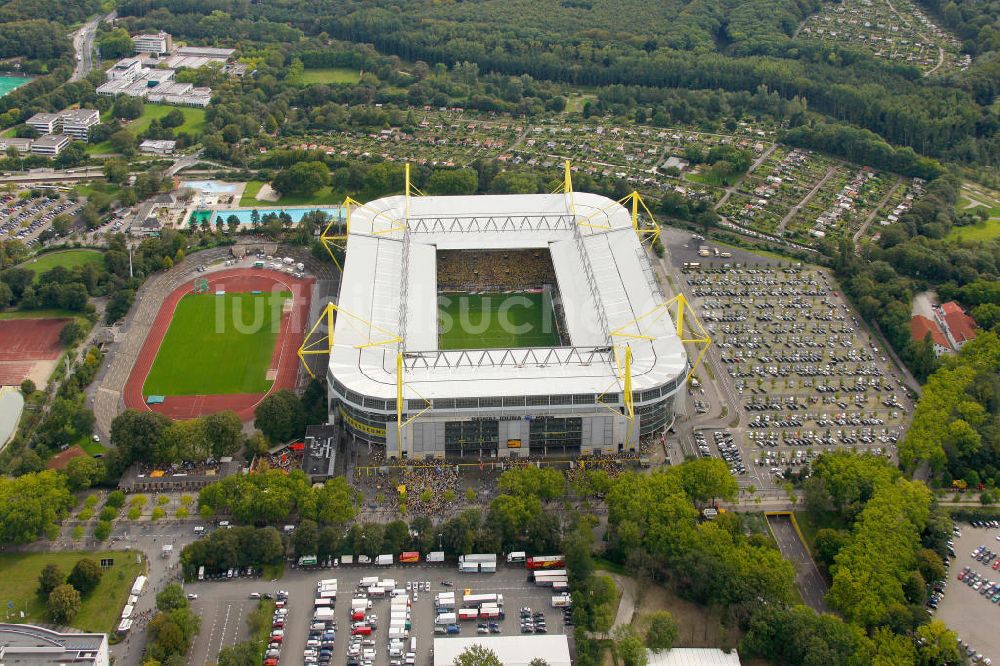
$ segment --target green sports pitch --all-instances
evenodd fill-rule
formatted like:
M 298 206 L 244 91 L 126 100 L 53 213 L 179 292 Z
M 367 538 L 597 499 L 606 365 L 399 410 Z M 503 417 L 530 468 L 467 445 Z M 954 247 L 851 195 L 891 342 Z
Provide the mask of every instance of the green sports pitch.
M 143 386 L 145 396 L 214 395 L 267 392 L 273 382 L 265 377 L 270 367 L 281 322 L 282 304 L 286 298 L 291 298 L 291 292 L 266 292 L 259 294 L 244 293 L 208 294 L 187 294 L 178 303 L 169 327 Z
M 440 350 L 546 347 L 560 346 L 560 339 L 555 311 L 548 293 L 504 293 L 482 294 L 448 292 L 438 295 L 438 342 Z

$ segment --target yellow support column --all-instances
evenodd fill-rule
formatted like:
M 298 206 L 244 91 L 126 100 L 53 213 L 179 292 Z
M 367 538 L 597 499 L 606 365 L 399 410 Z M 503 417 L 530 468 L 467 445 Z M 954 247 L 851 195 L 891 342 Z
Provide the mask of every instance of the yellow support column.
M 571 176 L 571 164 L 570 160 L 565 160 L 564 185 L 564 193 L 569 194 L 573 193 L 573 188 Z
M 626 345 L 625 350 L 625 358 L 623 383 L 624 391 L 624 402 L 627 413 L 630 419 L 634 417 L 634 404 L 632 392 L 632 383 L 631 370 L 632 354 L 630 346 Z
M 632 201 L 632 224 L 634 230 L 639 231 L 638 222 L 638 206 L 639 200 L 638 193 L 634 190 L 630 196 Z M 641 236 L 640 239 L 641 242 Z
M 679 337 L 683 338 L 683 330 L 685 310 L 687 304 L 686 299 L 682 292 L 677 295 L 677 333 Z

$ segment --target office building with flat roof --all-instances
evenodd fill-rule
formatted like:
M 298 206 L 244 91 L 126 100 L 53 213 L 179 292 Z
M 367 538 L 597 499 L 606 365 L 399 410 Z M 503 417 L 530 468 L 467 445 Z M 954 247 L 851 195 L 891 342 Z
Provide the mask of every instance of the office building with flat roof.
M 107 634 L 89 633 L 59 632 L 36 625 L 0 623 L 0 665 L 51 666 L 70 664 L 80 666 L 109 666 L 110 662 Z

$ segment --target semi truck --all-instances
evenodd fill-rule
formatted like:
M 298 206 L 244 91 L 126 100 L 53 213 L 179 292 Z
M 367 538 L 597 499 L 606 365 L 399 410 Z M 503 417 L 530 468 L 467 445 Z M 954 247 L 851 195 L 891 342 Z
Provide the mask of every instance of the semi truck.
M 394 560 L 393 555 L 389 554 L 383 554 L 377 556 L 375 562 L 376 566 L 391 566 Z
M 562 555 L 552 555 L 548 556 L 539 556 L 527 558 L 526 565 L 529 570 L 546 569 L 557 569 L 565 567 L 565 557 Z
M 497 559 L 496 554 L 467 554 L 459 557 L 459 563 L 478 562 L 476 563 L 489 562 L 496 563 Z
M 419 563 L 419 552 L 414 551 L 402 552 L 398 561 L 402 564 Z
M 428 563 L 444 563 L 444 551 L 434 551 L 429 553 L 428 553 L 424 560 Z
M 526 553 L 523 551 L 519 551 L 515 552 L 507 553 L 506 560 L 508 564 L 525 562 L 526 558 Z
M 502 594 L 489 593 L 487 594 L 468 594 L 463 596 L 463 603 L 468 606 L 478 606 L 489 603 L 499 604 L 503 604 L 504 600 Z
M 551 602 L 552 607 L 557 608 L 561 608 L 568 607 L 572 604 L 572 600 L 571 595 L 568 594 L 552 595 Z
M 459 573 L 478 573 L 479 571 L 480 563 L 476 562 L 459 562 Z
M 440 625 L 449 625 L 454 624 L 457 620 L 457 615 L 452 612 L 438 614 L 435 620 L 435 624 Z

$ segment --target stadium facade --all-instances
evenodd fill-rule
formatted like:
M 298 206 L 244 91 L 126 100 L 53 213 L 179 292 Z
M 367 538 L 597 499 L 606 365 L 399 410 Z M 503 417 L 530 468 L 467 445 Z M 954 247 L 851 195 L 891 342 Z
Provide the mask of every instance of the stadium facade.
M 638 449 L 640 439 L 665 429 L 673 421 L 675 397 L 683 391 L 690 362 L 634 226 L 635 216 L 619 203 L 595 194 L 568 192 L 548 195 L 391 196 L 349 209 L 343 272 L 327 372 L 330 418 L 361 440 L 385 444 L 387 457 L 413 459 L 456 457 L 485 459 L 552 455 L 607 454 Z M 523 292 L 544 293 L 554 311 L 542 319 L 557 329 L 551 346 L 498 345 L 479 321 L 444 322 L 438 305 L 443 292 L 458 289 L 479 299 L 493 294 L 502 305 L 487 316 L 502 316 L 505 302 Z M 445 325 L 465 326 L 465 345 L 442 345 Z

